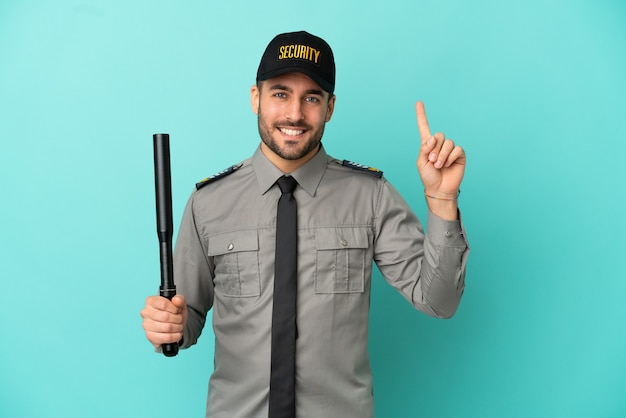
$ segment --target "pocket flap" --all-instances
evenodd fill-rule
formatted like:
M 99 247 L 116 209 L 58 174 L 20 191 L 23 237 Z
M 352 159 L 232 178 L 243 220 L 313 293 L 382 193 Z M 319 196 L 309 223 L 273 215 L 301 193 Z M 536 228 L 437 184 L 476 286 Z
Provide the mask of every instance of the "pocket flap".
M 359 228 L 351 227 L 349 228 L 318 228 L 315 230 L 316 244 L 318 250 L 335 250 L 355 248 L 368 248 L 369 244 L 367 228 Z
M 208 256 L 215 256 L 244 251 L 258 251 L 258 234 L 256 230 L 241 230 L 230 232 L 222 233 L 210 236 L 208 240 Z

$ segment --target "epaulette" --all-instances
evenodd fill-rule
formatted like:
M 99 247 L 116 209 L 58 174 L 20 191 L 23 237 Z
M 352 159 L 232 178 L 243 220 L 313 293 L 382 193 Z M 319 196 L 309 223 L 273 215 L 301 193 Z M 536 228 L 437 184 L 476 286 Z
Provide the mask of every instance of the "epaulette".
M 231 166 L 226 169 L 219 172 L 211 176 L 204 179 L 196 184 L 196 190 L 200 190 L 203 187 L 217 180 L 227 176 L 231 174 L 240 168 L 244 163 L 240 163 Z
M 380 178 L 382 177 L 383 173 L 382 171 L 372 167 L 370 167 L 360 164 L 346 160 L 343 160 L 342 165 L 350 168 L 370 174 Z

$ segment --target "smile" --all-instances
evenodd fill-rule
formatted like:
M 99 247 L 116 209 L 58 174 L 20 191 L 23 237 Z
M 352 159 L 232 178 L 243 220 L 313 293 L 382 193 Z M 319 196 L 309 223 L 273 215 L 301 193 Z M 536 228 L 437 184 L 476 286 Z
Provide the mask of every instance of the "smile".
M 306 131 L 301 129 L 282 128 L 278 128 L 279 131 L 285 135 L 290 136 L 297 136 L 301 135 Z

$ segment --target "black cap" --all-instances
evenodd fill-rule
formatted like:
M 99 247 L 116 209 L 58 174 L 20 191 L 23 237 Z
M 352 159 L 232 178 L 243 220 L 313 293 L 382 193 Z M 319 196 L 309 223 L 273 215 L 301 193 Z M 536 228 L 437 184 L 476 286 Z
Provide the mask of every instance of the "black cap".
M 333 53 L 327 42 L 320 38 L 304 31 L 279 34 L 268 45 L 262 57 L 257 74 L 257 81 L 266 80 L 276 76 L 291 72 L 299 72 L 308 76 L 330 94 L 334 93 L 335 79 L 335 66 Z

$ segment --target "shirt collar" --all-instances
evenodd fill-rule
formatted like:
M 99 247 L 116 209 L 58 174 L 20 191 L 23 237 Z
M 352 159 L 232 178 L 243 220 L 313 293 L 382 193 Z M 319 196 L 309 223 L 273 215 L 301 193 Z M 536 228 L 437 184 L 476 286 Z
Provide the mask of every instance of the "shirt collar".
M 302 166 L 290 174 L 309 195 L 315 196 L 316 190 L 325 172 L 327 166 L 328 156 L 321 144 L 320 149 L 312 159 L 308 161 Z M 255 172 L 261 193 L 264 194 L 276 183 L 277 179 L 285 174 L 271 163 L 269 159 L 264 155 L 259 146 L 252 157 L 252 165 Z

